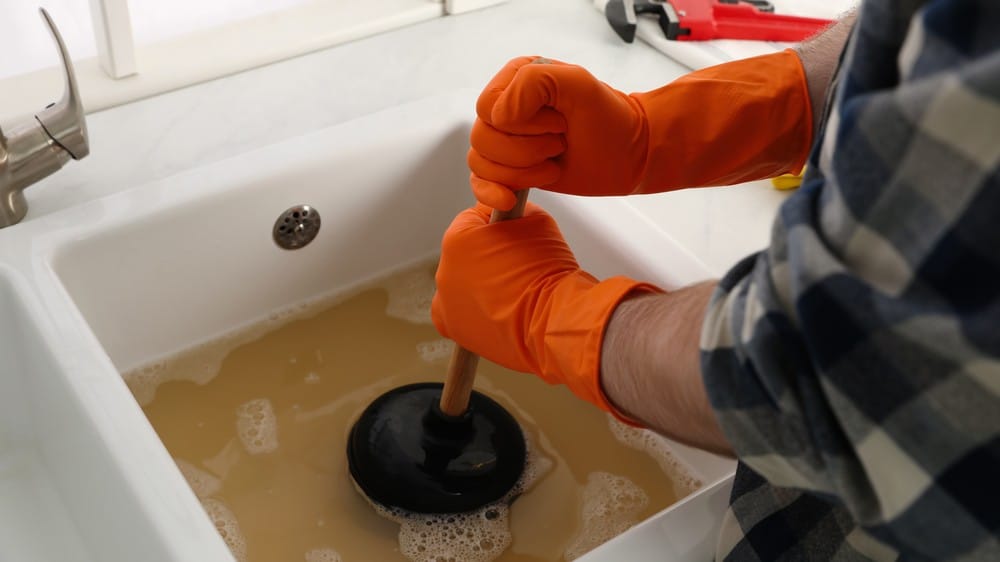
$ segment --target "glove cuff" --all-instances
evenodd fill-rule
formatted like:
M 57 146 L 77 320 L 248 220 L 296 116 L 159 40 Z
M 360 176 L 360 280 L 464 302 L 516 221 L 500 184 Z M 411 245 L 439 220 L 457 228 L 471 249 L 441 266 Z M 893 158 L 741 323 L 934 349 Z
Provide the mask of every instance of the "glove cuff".
M 780 52 L 721 64 L 690 73 L 661 88 L 648 92 L 631 94 L 645 113 L 649 128 L 646 160 L 641 181 L 633 193 L 652 193 L 690 187 L 728 185 L 801 171 L 807 160 L 813 137 L 813 112 L 805 73 L 799 57 L 792 49 Z
M 532 322 L 531 346 L 542 378 L 551 383 L 563 383 L 578 397 L 599 407 L 626 424 L 640 426 L 636 421 L 629 418 L 615 408 L 604 393 L 600 381 L 601 354 L 606 328 L 615 309 L 626 298 L 636 293 L 658 293 L 663 291 L 655 286 L 619 276 L 600 282 L 585 272 L 579 271 L 560 280 L 552 290 L 534 316 L 544 316 L 544 322 Z

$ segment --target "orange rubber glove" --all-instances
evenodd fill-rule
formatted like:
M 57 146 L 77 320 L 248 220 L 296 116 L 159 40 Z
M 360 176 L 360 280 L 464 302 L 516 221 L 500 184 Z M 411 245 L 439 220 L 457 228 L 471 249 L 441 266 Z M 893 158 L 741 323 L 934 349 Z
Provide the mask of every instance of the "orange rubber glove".
M 656 90 L 628 95 L 600 82 L 583 67 L 552 61 L 548 64 L 529 64 L 538 57 L 523 57 L 510 61 L 487 86 L 479 98 L 468 157 L 474 192 L 478 200 L 497 209 L 509 210 L 515 201 L 512 189 L 531 187 L 578 195 L 618 195 L 661 192 L 682 188 L 732 184 L 799 171 L 805 163 L 812 139 L 812 109 L 802 62 L 792 50 L 730 62 L 694 72 Z
M 607 400 L 599 384 L 600 358 L 605 328 L 619 302 L 632 292 L 660 292 L 656 287 L 623 277 L 616 277 L 600 282 L 581 269 L 552 217 L 538 206 L 528 202 L 523 218 L 488 225 L 491 209 L 480 204 L 459 214 L 444 235 L 441 257 L 436 274 L 437 291 L 432 302 L 432 319 L 439 332 L 471 351 L 508 368 L 536 374 L 551 384 L 565 384 L 579 397 L 594 404 L 629 423 Z

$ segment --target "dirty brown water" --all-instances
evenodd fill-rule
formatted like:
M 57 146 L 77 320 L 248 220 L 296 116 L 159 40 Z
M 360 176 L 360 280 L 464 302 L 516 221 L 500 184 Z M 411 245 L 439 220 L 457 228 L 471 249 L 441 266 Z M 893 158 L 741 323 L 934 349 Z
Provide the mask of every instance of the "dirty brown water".
M 378 515 L 353 486 L 347 468 L 345 448 L 349 429 L 364 408 L 377 396 L 392 388 L 417 381 L 442 381 L 451 348 L 429 322 L 429 304 L 433 289 L 433 263 L 425 263 L 368 285 L 348 296 L 295 308 L 250 328 L 123 375 L 153 426 L 238 560 L 249 562 L 405 561 L 401 548 L 401 524 Z M 564 386 L 551 386 L 532 376 L 510 371 L 484 360 L 479 365 L 476 387 L 501 403 L 518 419 L 529 441 L 538 476 L 508 510 L 509 545 L 497 560 L 515 562 L 563 560 L 577 556 L 664 508 L 700 485 L 657 439 L 611 420 L 606 414 L 576 399 Z M 421 546 L 418 550 L 432 560 L 441 553 Z M 473 559 L 468 553 L 451 555 L 458 560 Z M 477 549 L 475 558 L 490 559 Z

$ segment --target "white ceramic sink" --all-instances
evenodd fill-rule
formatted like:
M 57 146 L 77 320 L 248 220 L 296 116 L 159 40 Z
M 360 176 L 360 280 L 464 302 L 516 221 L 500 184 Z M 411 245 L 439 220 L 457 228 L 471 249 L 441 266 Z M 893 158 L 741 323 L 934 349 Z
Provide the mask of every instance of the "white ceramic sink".
M 24 280 L 0 262 L 0 561 L 41 561 L 166 560 L 163 536 L 150 520 L 135 496 L 128 490 L 128 484 L 106 438 L 99 433 L 94 417 L 101 415 L 86 406 L 88 388 L 71 379 L 72 368 L 67 368 L 51 350 L 55 348 L 51 322 L 28 294 Z
M 45 352 L 40 333 L 22 301 L 21 292 L 15 288 L 13 275 L 0 268 L 0 373 L 4 373 L 0 380 L 0 560 L 76 558 L 82 560 L 94 560 L 71 517 L 68 502 L 61 490 L 74 479 L 66 479 L 67 445 L 73 443 L 57 427 L 79 420 L 79 408 L 73 408 L 66 389 L 51 379 L 58 377 L 50 355 Z M 64 536 L 64 541 L 54 542 L 45 540 L 51 532 Z
M 11 403 L 21 423 L 14 425 L 14 446 L 41 448 L 35 458 L 52 470 L 36 488 L 50 501 L 63 501 L 65 548 L 82 549 L 103 562 L 143 560 L 212 561 L 232 558 L 117 373 L 267 317 L 271 312 L 348 288 L 437 253 L 443 230 L 456 212 L 470 204 L 465 157 L 473 96 L 463 93 L 411 104 L 265 148 L 0 232 L 0 253 L 24 278 L 24 299 L 38 302 L 35 313 L 25 312 L 0 276 L 0 322 L 26 323 L 33 315 L 52 325 L 49 339 L 0 323 L 0 335 L 18 331 L 20 339 L 0 338 L 4 375 L 0 378 L 1 400 Z M 700 264 L 623 201 L 613 199 L 591 200 L 534 192 L 531 197 L 555 215 L 585 268 L 600 276 L 623 273 L 673 288 L 708 276 Z M 675 450 L 706 484 L 701 491 L 587 556 L 586 560 L 709 560 L 733 465 L 729 461 L 677 445 Z M 323 225 L 315 242 L 297 251 L 280 250 L 271 239 L 272 223 L 281 212 L 295 204 L 309 204 L 321 213 Z M 88 519 L 94 509 L 135 532 L 111 537 L 106 525 Z M 0 527 L 4 521 L 3 475 L 7 434 L 0 426 Z M 88 467 L 87 478 L 105 470 L 105 480 L 70 479 L 62 464 Z M 17 560 L 76 560 L 40 552 Z M 19 375 L 9 376 L 6 345 L 11 345 Z M 31 416 L 33 407 L 62 413 L 52 418 Z M 0 559 L 4 555 L 5 529 L 0 528 Z M 47 435 L 55 440 L 48 457 L 44 451 Z M 62 438 L 65 425 L 81 436 Z M 126 543 L 116 550 L 106 542 L 115 538 Z

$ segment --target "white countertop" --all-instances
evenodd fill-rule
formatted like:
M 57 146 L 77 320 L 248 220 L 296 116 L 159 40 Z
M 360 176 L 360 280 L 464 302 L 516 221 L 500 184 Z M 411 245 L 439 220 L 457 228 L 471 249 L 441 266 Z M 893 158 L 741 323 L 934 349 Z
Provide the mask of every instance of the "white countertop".
M 539 54 L 582 65 L 603 80 L 624 91 L 653 89 L 685 73 L 687 69 L 642 43 L 623 44 L 588 0 L 513 0 L 507 4 L 459 16 L 449 16 L 89 115 L 91 155 L 26 190 L 30 208 L 26 221 L 109 194 L 402 103 L 461 89 L 479 90 L 509 58 L 526 54 Z M 697 190 L 643 197 L 633 203 L 719 276 L 741 256 L 765 246 L 773 214 L 785 195 L 772 189 L 767 182 L 755 182 L 735 187 Z M 337 184 L 331 177 L 331 188 L 351 189 Z

